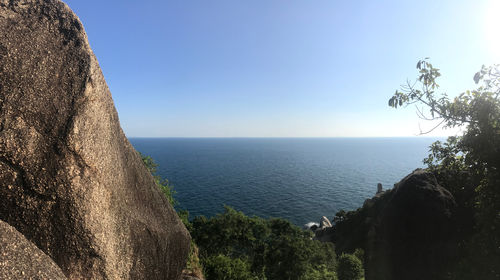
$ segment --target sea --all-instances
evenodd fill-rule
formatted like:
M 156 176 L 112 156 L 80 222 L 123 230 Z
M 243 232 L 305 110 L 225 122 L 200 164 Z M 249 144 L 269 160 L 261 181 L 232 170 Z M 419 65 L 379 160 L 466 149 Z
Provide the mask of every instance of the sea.
M 444 139 L 427 137 L 407 137 L 405 138 L 129 138 L 132 145 L 143 154 L 151 156 L 158 165 L 158 174 L 169 181 L 174 186 L 175 198 L 180 204 L 176 208 L 188 210 L 191 218 L 200 215 L 210 217 L 223 212 L 226 205 L 251 216 L 286 218 L 300 227 L 309 222 L 318 222 L 323 215 L 331 219 L 338 210 L 353 210 L 362 206 L 363 202 L 376 193 L 378 183 L 382 184 L 384 189 L 389 189 L 413 170 L 424 167 L 422 160 L 427 156 L 430 144 L 437 140 Z

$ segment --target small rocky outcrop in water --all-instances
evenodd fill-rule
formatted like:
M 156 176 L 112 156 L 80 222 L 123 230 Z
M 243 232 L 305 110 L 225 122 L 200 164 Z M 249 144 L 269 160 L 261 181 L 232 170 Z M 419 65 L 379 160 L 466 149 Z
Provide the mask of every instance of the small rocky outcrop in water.
M 320 229 L 323 229 L 332 227 L 332 225 L 328 218 L 326 216 L 322 216 L 320 223 Z
M 433 175 L 425 170 L 418 169 L 397 183 L 393 189 L 380 193 L 373 198 L 365 201 L 363 207 L 355 211 L 348 212 L 344 220 L 336 224 L 333 229 L 316 233 L 318 239 L 324 241 L 331 241 L 335 243 L 337 250 L 351 252 L 358 248 L 365 249 L 366 280 L 425 279 L 443 279 L 443 274 L 448 263 L 453 260 L 456 246 L 454 238 L 456 224 L 453 216 L 456 204 L 452 195 L 445 189 L 440 186 Z
M 111 96 L 96 59 L 89 46 L 86 35 L 79 20 L 65 4 L 56 0 L 0 0 L 0 218 L 15 228 L 55 261 L 69 279 L 177 279 L 184 265 L 189 248 L 189 234 L 143 164 L 140 157 L 130 144 L 121 129 Z
M 6 223 L 0 220 L 0 279 L 6 280 L 10 279 L 14 280 L 19 279 L 66 279 L 60 268 L 53 262 L 54 261 L 39 249 L 14 228 L 10 226 Z

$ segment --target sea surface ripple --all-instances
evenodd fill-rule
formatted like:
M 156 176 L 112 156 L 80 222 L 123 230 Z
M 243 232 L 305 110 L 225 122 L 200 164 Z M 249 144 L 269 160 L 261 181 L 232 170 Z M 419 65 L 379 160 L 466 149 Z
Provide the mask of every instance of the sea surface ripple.
M 138 151 L 153 158 L 159 164 L 158 173 L 164 178 L 168 179 L 177 193 L 175 197 L 180 203 L 179 208 L 188 210 L 191 217 L 198 215 L 212 216 L 223 211 L 223 206 L 228 205 L 248 215 L 286 218 L 299 226 L 311 221 L 317 221 L 324 215 L 331 219 L 339 209 L 352 210 L 361 206 L 364 200 L 374 195 L 377 183 L 382 183 L 385 189 L 392 186 L 416 168 L 423 167 L 422 161 L 428 153 L 428 145 L 439 139 L 426 137 L 409 137 L 407 138 L 130 138 L 129 140 Z

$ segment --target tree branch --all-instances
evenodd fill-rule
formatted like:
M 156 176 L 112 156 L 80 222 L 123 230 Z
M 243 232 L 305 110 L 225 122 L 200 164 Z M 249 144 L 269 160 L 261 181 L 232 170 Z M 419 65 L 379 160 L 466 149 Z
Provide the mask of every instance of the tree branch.
M 431 129 L 425 132 L 422 132 L 421 127 L 420 129 L 420 125 L 419 123 L 419 128 L 420 132 L 419 135 L 424 135 L 429 133 L 433 131 L 445 122 L 445 119 L 443 119 L 443 120 Z
M 420 102 L 427 106 L 436 113 L 440 117 L 435 117 L 432 119 L 438 119 L 443 117 L 444 121 L 449 120 L 457 122 L 465 122 L 471 124 L 476 124 L 479 122 L 470 120 L 465 120 L 449 115 L 448 115 L 440 110 L 433 104 L 431 103 L 436 103 L 435 99 L 430 101 L 432 102 L 427 101 L 422 98 L 424 94 L 424 93 L 428 93 L 428 87 L 424 86 L 422 93 L 423 94 L 417 95 L 416 96 L 416 101 L 411 102 L 407 102 L 408 105 L 415 104 L 413 103 Z M 408 93 L 407 94 L 411 95 L 411 94 L 416 92 L 413 86 L 407 80 L 407 85 L 401 88 Z

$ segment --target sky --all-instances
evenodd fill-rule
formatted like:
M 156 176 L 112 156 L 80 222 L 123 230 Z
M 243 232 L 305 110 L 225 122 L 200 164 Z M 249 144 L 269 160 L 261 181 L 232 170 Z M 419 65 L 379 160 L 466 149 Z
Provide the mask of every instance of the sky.
M 429 56 L 434 66 L 441 69 L 440 90 L 451 96 L 476 87 L 472 78 L 481 66 L 500 62 L 500 0 L 450 1 L 422 0 L 418 1 L 256 0 L 179 0 L 175 1 L 89 0 L 69 0 L 65 1 L 81 19 L 112 94 L 124 132 L 129 137 L 375 137 L 414 136 L 434 125 L 418 118 L 414 107 L 395 109 L 388 107 L 387 101 L 406 79 L 414 80 L 417 74 L 415 67 L 418 60 Z M 455 135 L 458 131 L 437 129 L 427 136 Z

